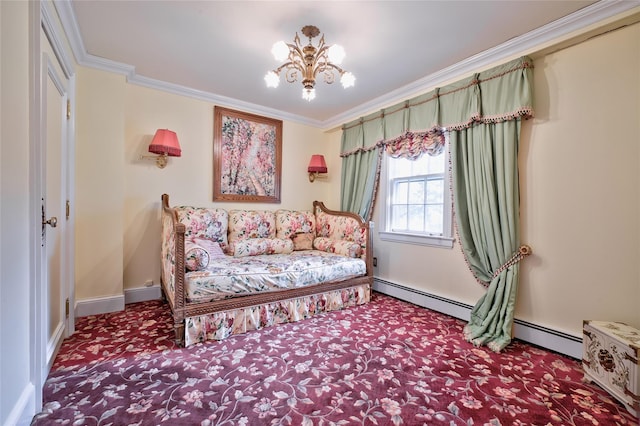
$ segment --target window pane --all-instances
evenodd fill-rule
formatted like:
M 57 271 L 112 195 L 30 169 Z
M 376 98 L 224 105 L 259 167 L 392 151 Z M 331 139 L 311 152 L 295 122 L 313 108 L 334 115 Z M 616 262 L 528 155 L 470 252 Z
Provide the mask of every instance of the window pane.
M 424 205 L 409 205 L 409 223 L 408 230 L 416 232 L 424 232 Z
M 413 161 L 413 165 L 412 176 L 425 175 L 429 173 L 429 155 L 423 153 L 421 157 Z
M 428 161 L 429 173 L 444 173 L 445 165 L 444 161 L 445 155 L 441 154 L 437 156 L 433 156 L 425 155 L 428 157 Z
M 392 230 L 403 230 L 407 229 L 407 205 L 395 205 L 392 209 Z
M 388 178 L 391 179 L 395 178 L 397 175 L 396 171 L 397 167 L 397 160 L 392 158 L 388 158 L 387 164 Z
M 443 205 L 430 205 L 425 208 L 427 208 L 427 214 L 425 218 L 425 232 L 435 234 L 441 235 L 443 232 Z
M 394 159 L 390 160 L 391 165 L 389 177 L 392 178 L 404 177 L 408 177 L 412 175 L 412 164 L 413 162 L 407 159 L 400 158 L 398 159 Z
M 448 181 L 448 163 L 444 163 L 448 155 L 444 153 L 434 157 L 425 153 L 415 160 L 386 157 L 387 173 L 387 192 L 389 196 L 386 207 L 386 221 L 383 228 L 388 232 L 402 234 L 422 234 L 426 237 L 450 237 L 449 230 L 445 230 L 445 225 L 448 229 L 450 225 L 450 217 L 444 218 L 445 211 L 449 214 L 449 205 L 444 202 L 450 202 L 450 188 L 444 183 Z
M 393 193 L 393 199 L 392 204 L 406 204 L 408 199 L 408 189 L 409 185 L 407 181 L 397 181 Z
M 444 183 L 443 179 L 437 179 L 427 181 L 427 204 L 443 203 L 444 195 Z
M 425 181 L 413 181 L 409 183 L 409 189 L 408 204 L 425 204 Z

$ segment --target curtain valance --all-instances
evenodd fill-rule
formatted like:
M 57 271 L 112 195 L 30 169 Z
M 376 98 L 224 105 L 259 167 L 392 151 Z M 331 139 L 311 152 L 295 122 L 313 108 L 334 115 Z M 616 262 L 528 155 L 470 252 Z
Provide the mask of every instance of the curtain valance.
M 426 153 L 432 156 L 436 156 L 440 154 L 444 151 L 445 141 L 445 136 L 443 131 L 438 128 L 428 132 L 415 134 L 412 132 L 407 132 L 403 135 L 397 138 L 385 142 L 386 148 L 386 152 L 393 158 L 404 158 L 412 160 L 418 159 L 422 154 Z
M 358 153 L 362 153 L 410 139 L 427 139 L 433 136 L 434 131 L 444 128 L 458 130 L 470 127 L 476 122 L 493 123 L 511 120 L 521 117 L 528 118 L 533 115 L 531 83 L 533 63 L 527 56 L 476 74 L 470 77 L 424 94 L 348 123 L 344 125 L 341 152 L 343 158 Z

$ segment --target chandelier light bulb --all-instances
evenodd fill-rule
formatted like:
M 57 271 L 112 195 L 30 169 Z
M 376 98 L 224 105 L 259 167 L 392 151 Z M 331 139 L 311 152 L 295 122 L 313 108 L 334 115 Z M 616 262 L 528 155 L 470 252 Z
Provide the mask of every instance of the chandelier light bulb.
M 354 86 L 355 82 L 355 76 L 350 72 L 346 72 L 342 74 L 341 79 L 341 83 L 343 87 L 344 88 L 348 88 Z
M 270 71 L 265 75 L 264 79 L 266 83 L 267 87 L 271 87 L 275 88 L 278 87 L 280 79 L 279 78 L 278 73 L 277 75 L 274 71 Z
M 302 98 L 310 102 L 312 100 L 316 97 L 314 88 L 309 89 L 303 88 L 302 94 Z
M 329 61 L 336 64 L 336 65 L 340 65 L 345 57 L 346 55 L 345 51 L 343 47 L 339 45 L 333 45 L 328 49 L 327 53 Z
M 272 47 L 271 52 L 276 60 L 279 62 L 283 61 L 288 58 L 289 52 L 289 48 L 285 42 L 283 41 L 277 41 Z

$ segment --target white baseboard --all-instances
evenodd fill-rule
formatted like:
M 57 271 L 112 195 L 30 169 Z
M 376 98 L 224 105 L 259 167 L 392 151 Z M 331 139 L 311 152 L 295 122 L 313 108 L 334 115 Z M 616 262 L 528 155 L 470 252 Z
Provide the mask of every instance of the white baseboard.
M 63 341 L 64 337 L 64 323 L 60 322 L 56 328 L 51 338 L 47 343 L 46 348 L 46 371 L 50 371 L 53 364 L 55 360 L 55 357 Z
M 18 400 L 5 420 L 4 426 L 23 426 L 30 425 L 34 415 L 35 415 L 35 388 L 32 383 L 28 383 L 23 390 Z
M 125 300 L 125 304 L 134 303 L 152 300 L 156 300 L 161 298 L 161 290 L 159 285 L 154 285 L 152 286 L 146 286 L 128 289 L 125 289 L 124 294 Z
M 80 317 L 99 314 L 122 311 L 124 309 L 125 299 L 124 295 L 119 295 L 113 296 L 76 300 L 75 309 L 75 318 Z
M 160 299 L 161 295 L 160 285 L 154 285 L 149 287 L 145 286 L 125 290 L 123 295 L 77 300 L 75 307 L 75 316 L 80 317 L 120 311 L 124 309 L 124 304 Z
M 373 289 L 379 292 L 411 303 L 467 321 L 469 321 L 472 306 L 449 299 L 434 295 L 374 277 Z M 582 358 L 582 338 L 516 319 L 514 319 L 514 338 L 578 359 Z

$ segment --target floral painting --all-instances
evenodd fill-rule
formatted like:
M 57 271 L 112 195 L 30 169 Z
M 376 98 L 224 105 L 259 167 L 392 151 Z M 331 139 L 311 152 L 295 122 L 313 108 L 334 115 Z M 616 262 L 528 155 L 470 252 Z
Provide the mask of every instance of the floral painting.
M 282 139 L 282 121 L 215 106 L 214 111 L 214 201 L 231 201 L 280 202 L 281 151 Z

